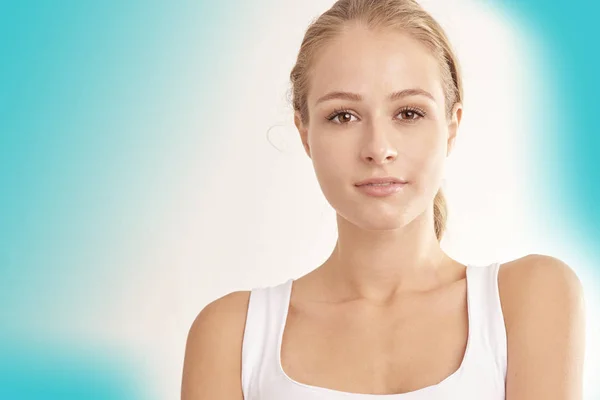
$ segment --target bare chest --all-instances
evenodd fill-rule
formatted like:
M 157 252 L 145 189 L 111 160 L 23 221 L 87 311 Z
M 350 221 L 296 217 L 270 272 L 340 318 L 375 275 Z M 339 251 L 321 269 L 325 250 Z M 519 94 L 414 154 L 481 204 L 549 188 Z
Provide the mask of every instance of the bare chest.
M 462 362 L 468 338 L 468 323 L 466 297 L 450 293 L 446 297 L 414 302 L 407 306 L 376 309 L 362 307 L 334 305 L 304 306 L 290 306 L 281 346 L 280 357 L 283 370 L 293 380 L 308 385 L 355 393 L 382 394 L 404 393 L 437 384 L 455 372 Z

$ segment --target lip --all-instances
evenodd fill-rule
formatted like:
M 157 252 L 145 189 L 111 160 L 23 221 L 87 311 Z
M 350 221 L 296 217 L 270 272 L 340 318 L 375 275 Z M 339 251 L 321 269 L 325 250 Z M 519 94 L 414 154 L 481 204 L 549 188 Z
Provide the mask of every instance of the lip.
M 384 197 L 392 195 L 402 190 L 407 183 L 407 181 L 398 178 L 392 177 L 385 177 L 381 178 L 371 178 L 360 182 L 354 185 L 365 194 L 370 196 L 377 197 Z M 374 186 L 368 185 L 372 183 L 374 184 L 391 183 L 384 186 Z
M 393 177 L 389 176 L 391 177 L 376 177 L 367 179 L 359 182 L 354 185 L 358 187 L 365 185 L 370 184 L 394 183 L 392 184 L 405 184 L 408 182 L 404 180 L 399 178 Z

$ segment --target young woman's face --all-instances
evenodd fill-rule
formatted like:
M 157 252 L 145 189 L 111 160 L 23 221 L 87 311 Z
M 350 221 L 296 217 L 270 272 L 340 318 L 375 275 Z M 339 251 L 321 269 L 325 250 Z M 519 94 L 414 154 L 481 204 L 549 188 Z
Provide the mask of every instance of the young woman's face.
M 312 160 L 321 189 L 328 201 L 341 217 L 361 227 L 374 230 L 394 229 L 406 224 L 433 205 L 433 199 L 440 186 L 446 157 L 454 139 L 460 118 L 460 109 L 447 119 L 439 63 L 425 46 L 409 36 L 392 30 L 372 31 L 359 25 L 348 29 L 319 51 L 311 69 L 308 99 L 309 122 L 303 126 L 297 113 L 295 120 L 305 148 Z M 393 194 L 381 197 L 367 193 L 376 188 L 356 187 L 357 182 L 374 177 L 394 177 L 407 182 Z

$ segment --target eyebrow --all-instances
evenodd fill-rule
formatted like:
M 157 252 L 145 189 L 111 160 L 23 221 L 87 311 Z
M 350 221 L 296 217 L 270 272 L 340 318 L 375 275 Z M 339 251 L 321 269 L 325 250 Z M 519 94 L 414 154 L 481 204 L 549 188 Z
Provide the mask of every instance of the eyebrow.
M 418 88 L 411 88 L 398 91 L 391 93 L 388 97 L 388 101 L 394 101 L 405 97 L 414 96 L 423 96 L 435 101 L 434 97 L 428 92 L 422 89 Z M 353 101 L 362 101 L 363 97 L 359 94 L 349 92 L 339 91 L 334 91 L 327 94 L 321 97 L 317 100 L 316 104 L 335 99 L 339 99 Z

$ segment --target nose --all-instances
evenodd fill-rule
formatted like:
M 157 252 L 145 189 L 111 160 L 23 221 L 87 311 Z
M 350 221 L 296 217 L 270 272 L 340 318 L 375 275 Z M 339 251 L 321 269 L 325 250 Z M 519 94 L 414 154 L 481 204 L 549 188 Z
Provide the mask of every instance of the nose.
M 372 126 L 367 133 L 364 144 L 361 150 L 361 158 L 368 163 L 373 164 L 385 164 L 394 161 L 398 155 L 398 151 L 391 141 L 389 139 L 385 127 Z

